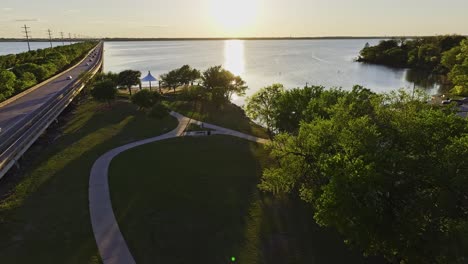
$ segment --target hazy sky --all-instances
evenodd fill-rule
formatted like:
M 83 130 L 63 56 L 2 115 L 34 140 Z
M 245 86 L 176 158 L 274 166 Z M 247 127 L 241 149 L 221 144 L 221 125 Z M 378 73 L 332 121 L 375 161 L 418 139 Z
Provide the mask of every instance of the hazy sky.
M 260 37 L 318 36 L 423 35 L 448 34 L 455 33 L 468 35 L 468 0 L 290 0 L 115 0 L 0 0 L 0 37 L 22 37 L 21 27 L 24 23 L 31 27 L 32 37 L 47 37 L 46 31 L 49 27 L 56 37 L 60 36 L 58 32 L 104 37 Z

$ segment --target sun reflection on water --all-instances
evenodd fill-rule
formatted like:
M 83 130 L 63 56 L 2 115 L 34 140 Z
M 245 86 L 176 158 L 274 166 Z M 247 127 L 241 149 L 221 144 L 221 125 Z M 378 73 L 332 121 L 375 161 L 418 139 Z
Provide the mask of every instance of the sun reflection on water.
M 236 75 L 241 75 L 245 72 L 245 68 L 244 45 L 244 40 L 226 40 L 224 44 L 224 67 L 231 72 Z

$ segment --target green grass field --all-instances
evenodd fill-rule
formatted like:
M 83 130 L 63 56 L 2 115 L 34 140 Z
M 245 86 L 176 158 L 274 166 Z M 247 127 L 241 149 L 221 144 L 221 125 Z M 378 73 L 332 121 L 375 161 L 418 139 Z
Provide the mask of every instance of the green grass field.
M 0 201 L 0 263 L 99 263 L 100 260 L 91 227 L 88 208 L 88 183 L 91 166 L 98 157 L 111 149 L 129 142 L 162 134 L 175 128 L 178 122 L 171 116 L 161 120 L 149 119 L 146 115 L 136 110 L 134 106 L 126 102 L 116 102 L 110 110 L 90 100 L 88 100 L 77 107 L 74 114 L 69 115 L 69 120 L 63 120 L 64 125 L 60 130 L 61 137 L 52 142 L 41 139 L 41 143 L 26 154 L 25 159 L 31 162 L 22 169 L 23 176 L 19 182 L 11 181 L 10 186 L 1 186 L 10 193 Z M 9 180 L 4 178 L 1 184 L 8 184 Z
M 350 251 L 334 232 L 318 227 L 314 222 L 312 213 L 302 202 L 275 199 L 258 191 L 257 186 L 262 169 L 268 162 L 267 154 L 262 146 L 233 137 L 221 136 L 198 138 L 179 138 L 145 145 L 125 152 L 113 159 L 110 170 L 110 188 L 114 210 L 121 230 L 137 263 L 230 263 L 230 257 L 236 257 L 236 263 L 266 263 L 270 264 L 299 263 L 377 263 L 362 258 L 359 252 Z

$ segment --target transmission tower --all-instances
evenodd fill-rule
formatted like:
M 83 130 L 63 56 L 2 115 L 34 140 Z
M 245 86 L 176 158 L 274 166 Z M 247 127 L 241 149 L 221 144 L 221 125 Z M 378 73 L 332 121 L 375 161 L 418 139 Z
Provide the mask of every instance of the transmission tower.
M 69 37 L 69 43 L 72 44 L 72 40 L 71 33 L 68 33 Z
M 50 45 L 51 49 L 53 47 L 52 44 L 52 33 L 50 29 L 48 29 L 48 33 Z
M 64 33 L 62 32 L 60 32 L 62 41 L 62 45 L 64 45 Z
M 23 28 L 24 29 L 23 34 L 24 32 L 27 41 L 28 47 L 28 51 L 31 51 L 30 46 L 29 37 L 30 39 L 30 34 L 31 32 L 29 30 L 30 27 L 27 27 L 25 24 Z

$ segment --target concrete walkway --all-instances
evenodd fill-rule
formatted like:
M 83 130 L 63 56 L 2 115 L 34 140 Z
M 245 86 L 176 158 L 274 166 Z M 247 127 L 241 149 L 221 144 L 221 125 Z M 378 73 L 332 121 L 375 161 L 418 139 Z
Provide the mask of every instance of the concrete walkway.
M 191 119 L 172 111 L 171 115 L 178 119 L 179 124 L 177 128 L 165 134 L 155 137 L 128 144 L 111 150 L 100 157 L 94 164 L 91 170 L 89 184 L 89 201 L 90 215 L 94 236 L 102 259 L 104 264 L 133 264 L 135 261 L 129 250 L 125 240 L 120 230 L 113 211 L 109 188 L 108 175 L 108 169 L 113 158 L 125 151 L 145 144 L 177 137 L 183 136 L 185 128 L 192 122 L 201 126 L 202 122 Z M 203 122 L 203 126 L 215 130 L 215 134 L 220 134 L 234 136 L 262 144 L 268 143 L 268 140 L 259 138 L 232 130 L 209 124 Z

